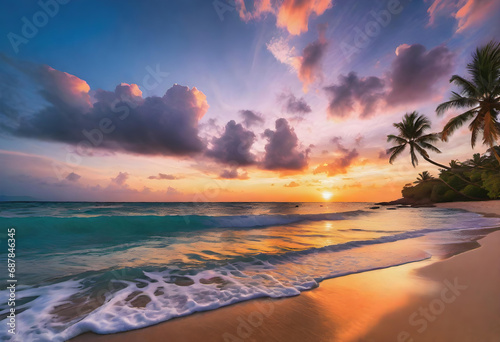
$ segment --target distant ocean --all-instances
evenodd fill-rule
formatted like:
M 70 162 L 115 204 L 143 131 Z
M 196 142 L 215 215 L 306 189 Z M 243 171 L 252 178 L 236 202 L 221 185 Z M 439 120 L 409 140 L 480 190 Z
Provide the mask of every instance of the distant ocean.
M 323 279 L 422 260 L 432 257 L 437 245 L 470 241 L 478 230 L 500 226 L 500 219 L 452 209 L 426 208 L 370 209 L 370 203 L 83 203 L 0 202 L 0 226 L 1 232 L 0 267 L 7 268 L 7 228 L 16 228 L 17 328 L 16 341 L 63 341 L 87 331 L 104 334 L 140 328 L 181 316 L 259 297 L 279 298 L 298 295 L 303 291 L 317 287 Z M 0 338 L 8 341 L 6 318 L 8 311 L 6 286 L 2 286 L 0 305 Z M 2 284 L 7 284 L 6 271 L 1 270 Z

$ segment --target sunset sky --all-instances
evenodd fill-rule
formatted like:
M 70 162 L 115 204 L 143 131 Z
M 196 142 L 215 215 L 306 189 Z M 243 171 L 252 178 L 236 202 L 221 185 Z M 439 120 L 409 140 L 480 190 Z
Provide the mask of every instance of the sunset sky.
M 416 110 L 430 117 L 436 133 L 456 111 L 437 118 L 434 110 L 454 89 L 448 82 L 452 74 L 462 74 L 474 48 L 500 36 L 500 0 L 384 0 L 378 1 L 290 0 L 76 1 L 18 2 L 3 0 L 1 4 L 0 79 L 0 198 L 9 199 L 33 198 L 38 200 L 95 201 L 323 201 L 330 192 L 332 201 L 379 201 L 400 198 L 401 188 L 425 169 L 437 176 L 437 168 L 422 160 L 414 170 L 407 153 L 392 165 L 388 164 L 386 134 L 396 133 L 391 124 L 400 120 L 404 113 Z M 466 126 L 445 143 L 436 144 L 444 153 L 430 157 L 446 165 L 451 159 L 464 159 L 487 149 L 479 144 L 473 151 Z

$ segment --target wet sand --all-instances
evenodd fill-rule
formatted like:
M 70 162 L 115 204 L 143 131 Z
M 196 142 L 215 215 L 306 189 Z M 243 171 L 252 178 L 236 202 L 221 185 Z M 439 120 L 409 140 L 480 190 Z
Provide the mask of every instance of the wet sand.
M 296 297 L 276 300 L 266 299 L 254 300 L 173 320 L 143 329 L 110 335 L 83 334 L 72 340 L 76 342 L 127 341 L 281 341 L 312 341 L 415 342 L 419 341 L 488 342 L 500 342 L 500 231 L 496 231 L 477 241 L 480 247 L 441 261 L 429 260 L 322 281 L 319 288 L 305 292 Z M 439 206 L 457 208 L 500 216 L 500 201 L 486 202 L 467 202 L 439 204 Z

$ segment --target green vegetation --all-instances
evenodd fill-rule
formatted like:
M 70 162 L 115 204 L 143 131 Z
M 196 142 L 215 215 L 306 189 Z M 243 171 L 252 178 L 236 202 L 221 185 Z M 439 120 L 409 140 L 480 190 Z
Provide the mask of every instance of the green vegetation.
M 467 66 L 468 78 L 455 75 L 451 77 L 450 82 L 455 84 L 460 89 L 459 93 L 453 91 L 450 100 L 439 105 L 436 110 L 437 114 L 441 115 L 450 109 L 461 109 L 465 112 L 449 120 L 440 133 L 426 133 L 431 127 L 430 120 L 424 115 L 414 112 L 405 114 L 402 121 L 393 125 L 398 131 L 397 135 L 387 135 L 387 141 L 396 144 L 387 151 L 390 156 L 390 164 L 409 147 L 412 165 L 418 165 L 418 155 L 430 163 L 441 168 L 438 178 L 434 178 L 426 171 L 420 174 L 415 183 L 405 185 L 402 191 L 404 199 L 415 202 L 442 202 L 466 200 L 500 199 L 500 148 L 495 146 L 500 138 L 500 125 L 499 121 L 500 103 L 500 42 L 491 42 L 486 45 L 477 49 L 472 56 L 472 60 Z M 468 127 L 471 133 L 471 146 L 474 147 L 479 136 L 481 136 L 483 144 L 489 147 L 485 154 L 476 154 L 470 159 L 463 162 L 452 160 L 448 166 L 432 161 L 427 151 L 442 153 L 432 144 L 438 140 L 447 141 L 450 135 L 469 121 L 471 121 Z
M 402 191 L 403 197 L 411 201 L 420 202 L 440 202 L 461 201 L 474 199 L 479 200 L 500 199 L 500 165 L 490 149 L 486 154 L 482 155 L 478 153 L 474 154 L 473 158 L 463 162 L 454 161 L 454 168 L 450 170 L 445 169 L 441 169 L 438 178 L 435 178 L 427 171 L 422 172 L 414 183 L 405 185 Z M 459 175 L 464 179 L 468 179 L 475 184 L 470 184 L 460 178 Z M 476 164 L 480 161 L 479 165 Z

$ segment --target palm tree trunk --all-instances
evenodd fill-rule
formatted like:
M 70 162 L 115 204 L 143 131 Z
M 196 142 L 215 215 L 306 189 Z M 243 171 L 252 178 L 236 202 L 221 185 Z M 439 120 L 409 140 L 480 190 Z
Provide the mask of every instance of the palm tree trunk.
M 459 174 L 453 171 L 453 169 L 449 167 L 443 165 L 436 162 L 435 162 L 427 157 L 423 156 L 424 159 L 428 162 L 434 165 L 438 166 L 451 172 L 458 177 L 458 178 L 467 183 L 481 188 L 481 186 L 468 180 L 464 178 Z M 465 195 L 464 195 L 464 196 L 468 197 Z
M 447 183 L 447 182 L 440 178 L 436 178 L 439 180 L 456 193 L 467 198 L 471 200 L 477 201 L 478 200 L 485 200 L 483 199 L 477 198 L 470 196 L 466 195 L 458 190 L 457 190 Z
M 443 165 L 433 161 L 427 157 L 423 156 L 424 159 L 430 163 L 445 169 L 453 173 L 458 177 L 464 181 L 468 183 L 476 186 L 481 187 L 463 178 L 459 175 L 454 172 L 453 172 L 452 168 Z M 457 190 L 447 183 L 447 182 L 440 178 L 436 178 L 439 180 L 456 193 L 461 195 L 471 200 L 483 200 L 481 199 L 466 195 L 458 190 Z
M 422 157 L 428 162 L 432 164 L 447 170 L 450 171 L 451 171 L 451 168 L 447 166 L 437 163 L 425 156 Z

